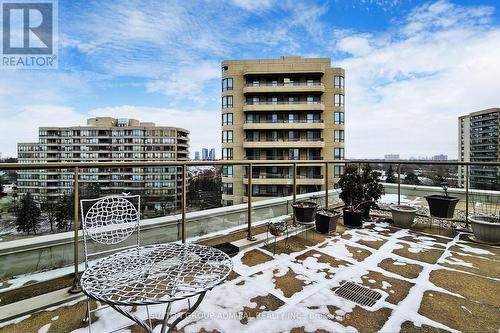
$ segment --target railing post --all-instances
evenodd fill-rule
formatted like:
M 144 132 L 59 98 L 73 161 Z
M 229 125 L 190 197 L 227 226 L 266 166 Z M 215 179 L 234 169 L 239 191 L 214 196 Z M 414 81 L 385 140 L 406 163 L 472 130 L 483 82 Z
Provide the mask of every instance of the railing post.
M 325 173 L 324 171 L 325 179 L 325 209 L 328 209 L 329 205 L 328 204 L 329 199 L 328 201 L 329 189 L 328 190 L 329 181 L 329 177 L 328 162 L 325 162 Z
M 397 170 L 398 174 L 398 185 L 397 189 L 398 199 L 398 205 L 402 204 L 401 203 L 401 187 L 400 189 L 401 183 L 401 165 L 399 162 L 398 164 Z
M 74 171 L 74 206 L 73 217 L 74 221 L 73 225 L 74 233 L 74 244 L 73 248 L 74 252 L 73 254 L 74 266 L 74 273 L 73 284 L 69 292 L 72 293 L 77 293 L 81 292 L 81 289 L 79 281 L 79 239 L 78 235 L 79 231 L 79 168 L 75 166 Z
M 253 165 L 254 164 L 250 163 L 246 166 L 248 167 L 247 174 L 248 183 L 247 192 L 247 225 L 248 223 L 247 230 L 247 240 L 251 241 L 255 241 L 257 239 L 256 238 L 252 236 L 251 225 L 252 227 L 252 203 L 253 187 L 252 183 L 253 173 Z
M 182 167 L 182 208 L 181 225 L 182 223 L 181 231 L 181 235 L 182 243 L 186 243 L 186 205 L 187 201 L 186 196 L 187 198 L 186 191 L 187 187 L 186 172 L 187 171 L 186 164 L 183 164 Z
M 468 220 L 469 210 L 469 166 L 467 163 L 466 168 L 466 173 L 465 177 L 466 187 L 466 198 L 465 213 L 465 217 L 466 227 L 468 230 L 469 226 Z

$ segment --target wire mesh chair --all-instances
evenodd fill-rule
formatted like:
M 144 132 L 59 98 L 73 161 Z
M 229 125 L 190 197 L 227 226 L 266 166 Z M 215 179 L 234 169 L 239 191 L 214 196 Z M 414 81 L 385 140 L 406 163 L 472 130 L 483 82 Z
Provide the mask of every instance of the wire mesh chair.
M 85 199 L 80 201 L 81 216 L 83 231 L 85 262 L 85 269 L 89 268 L 89 260 L 93 257 L 101 256 L 108 253 L 140 246 L 140 195 L 113 195 L 95 199 Z M 88 321 L 89 332 L 91 332 L 91 313 L 97 311 L 97 309 L 91 311 L 90 298 L 87 296 L 87 311 L 85 320 Z M 131 245 L 121 247 L 116 245 L 126 241 L 136 231 L 136 241 Z M 105 247 L 105 250 L 90 251 L 94 248 L 89 247 L 90 240 L 96 243 L 95 248 Z M 151 325 L 149 309 L 146 305 L 148 319 Z

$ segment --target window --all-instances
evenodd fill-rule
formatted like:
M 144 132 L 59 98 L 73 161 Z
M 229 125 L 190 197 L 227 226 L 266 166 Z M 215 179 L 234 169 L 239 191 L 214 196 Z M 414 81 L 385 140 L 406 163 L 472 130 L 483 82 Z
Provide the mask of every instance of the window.
M 299 149 L 295 148 L 291 148 L 293 149 L 289 149 L 289 160 L 299 160 Z
M 227 78 L 222 80 L 222 91 L 231 90 L 233 90 L 233 78 Z
M 233 125 L 233 113 L 224 113 L 226 114 L 222 114 L 222 125 Z
M 335 76 L 334 79 L 334 88 L 344 88 L 344 77 L 342 76 Z
M 222 171 L 222 176 L 225 177 L 233 177 L 233 166 L 231 165 L 226 165 L 228 166 L 223 166 Z
M 337 160 L 343 160 L 344 158 L 344 148 L 334 148 L 334 159 Z
M 344 130 L 335 130 L 334 133 L 334 141 L 337 142 L 344 142 Z
M 233 131 L 222 131 L 222 143 L 232 143 L 233 141 Z
M 231 183 L 223 183 L 222 186 L 222 190 L 223 194 L 230 195 L 234 194 L 233 193 L 233 184 Z
M 232 206 L 233 204 L 233 200 L 222 200 L 222 206 Z
M 225 160 L 232 160 L 233 158 L 233 149 L 231 148 L 223 148 L 222 151 L 222 159 Z
M 334 168 L 334 177 L 340 177 L 344 172 L 344 166 L 339 165 L 335 165 Z
M 334 97 L 334 106 L 344 106 L 344 95 L 342 94 L 335 94 Z
M 344 124 L 344 112 L 334 112 L 334 124 Z
M 233 96 L 231 95 L 227 96 L 223 96 L 222 99 L 222 108 L 228 108 L 233 107 Z

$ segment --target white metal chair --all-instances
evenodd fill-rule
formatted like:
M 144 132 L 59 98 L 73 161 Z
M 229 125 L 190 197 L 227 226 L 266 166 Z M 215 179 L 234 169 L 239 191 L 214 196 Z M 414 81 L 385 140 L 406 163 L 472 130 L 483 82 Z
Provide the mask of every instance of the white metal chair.
M 85 265 L 85 269 L 89 268 L 89 260 L 93 257 L 102 256 L 109 253 L 140 246 L 140 195 L 113 195 L 95 199 L 86 199 L 80 201 L 80 206 L 82 221 L 84 243 Z M 87 308 L 86 319 L 88 322 L 89 332 L 91 332 L 91 313 L 101 309 L 91 310 L 89 297 L 87 297 Z M 136 241 L 131 245 L 119 247 L 120 246 L 114 246 L 127 240 L 136 231 Z M 92 252 L 88 242 L 91 241 L 97 243 L 96 249 L 100 246 L 113 246 L 104 250 Z M 146 307 L 148 318 L 151 324 L 148 306 Z

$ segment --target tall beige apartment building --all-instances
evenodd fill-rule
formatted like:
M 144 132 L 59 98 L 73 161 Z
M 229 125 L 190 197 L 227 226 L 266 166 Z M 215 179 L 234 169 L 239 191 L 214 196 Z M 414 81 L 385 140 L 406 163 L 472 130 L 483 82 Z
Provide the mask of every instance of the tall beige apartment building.
M 297 167 L 297 193 L 307 193 L 324 189 L 324 166 L 317 163 L 323 160 L 344 159 L 345 70 L 332 67 L 330 58 L 305 58 L 294 56 L 270 60 L 228 60 L 222 62 L 222 160 L 267 160 L 271 162 L 268 166 L 253 166 L 252 194 L 255 199 L 292 195 L 293 171 L 291 166 L 272 165 L 272 160 L 309 160 L 311 164 Z M 223 168 L 223 206 L 246 202 L 248 178 L 246 167 L 228 166 Z M 333 167 L 334 172 L 329 172 L 331 187 L 343 171 L 341 165 Z
M 18 163 L 104 162 L 170 161 L 187 161 L 189 157 L 189 131 L 181 128 L 157 126 L 150 122 L 140 122 L 134 119 L 118 119 L 106 117 L 89 118 L 86 126 L 64 127 L 39 127 L 39 139 L 37 143 L 18 143 Z M 182 174 L 177 167 L 150 167 L 146 168 L 128 167 L 104 168 L 80 168 L 80 182 L 82 190 L 92 184 L 94 190 L 98 188 L 100 195 L 122 193 L 140 194 L 142 198 L 142 207 L 148 210 L 174 209 L 179 207 L 180 203 Z M 64 194 L 70 194 L 73 190 L 73 170 L 30 170 L 18 172 L 18 193 L 31 193 L 37 201 L 54 201 Z

